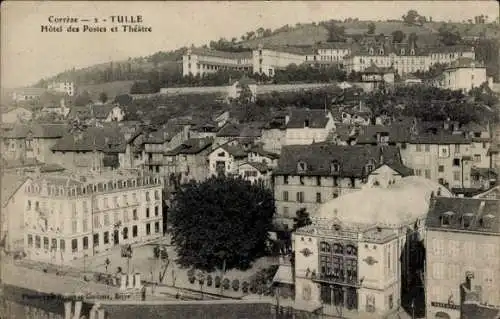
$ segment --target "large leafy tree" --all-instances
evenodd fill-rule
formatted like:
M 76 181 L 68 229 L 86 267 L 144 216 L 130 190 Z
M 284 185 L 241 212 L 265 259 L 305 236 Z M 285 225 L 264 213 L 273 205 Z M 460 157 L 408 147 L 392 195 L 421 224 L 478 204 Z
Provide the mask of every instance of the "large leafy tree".
M 296 213 L 296 217 L 294 217 L 294 221 L 293 230 L 294 231 L 302 227 L 312 224 L 312 222 L 309 216 L 309 214 L 306 210 L 305 208 L 300 208 Z
M 268 239 L 268 233 L 272 228 L 272 220 L 275 209 L 273 196 L 271 192 L 265 188 L 258 185 L 253 185 L 239 178 L 212 177 L 202 183 L 192 182 L 182 185 L 175 196 L 169 218 L 173 234 L 173 238 L 178 256 L 177 262 L 186 267 L 192 267 L 202 270 L 211 271 L 225 267 L 225 270 L 234 268 L 241 269 L 247 269 L 256 258 L 264 255 Z

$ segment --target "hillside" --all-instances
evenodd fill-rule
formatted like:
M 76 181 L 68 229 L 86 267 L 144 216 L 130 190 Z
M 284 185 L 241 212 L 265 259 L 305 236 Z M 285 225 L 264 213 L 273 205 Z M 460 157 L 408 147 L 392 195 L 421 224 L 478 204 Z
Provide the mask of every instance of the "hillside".
M 261 44 L 265 46 L 307 46 L 322 42 L 327 42 L 329 36 L 328 25 L 333 25 L 337 28 L 342 29 L 345 36 L 361 37 L 367 33 L 371 23 L 375 26 L 373 34 L 378 35 L 382 34 L 388 35 L 395 31 L 399 30 L 403 32 L 407 39 L 410 34 L 415 33 L 417 37 L 417 46 L 423 47 L 440 45 L 439 29 L 445 22 L 427 22 L 420 26 L 407 24 L 402 21 L 362 21 L 350 19 L 346 21 L 337 21 L 333 20 L 319 23 L 302 24 L 298 23 L 295 27 L 286 25 L 273 31 L 268 29 L 259 28 L 260 32 L 251 31 L 241 37 L 242 41 L 238 42 L 235 37 L 230 41 L 221 38 L 218 42 L 230 47 L 240 46 L 244 48 L 254 48 Z M 180 48 L 174 51 L 158 52 L 146 57 L 130 58 L 126 61 L 120 61 L 95 65 L 87 68 L 68 70 L 48 79 L 40 81 L 36 86 L 43 87 L 50 81 L 67 79 L 76 82 L 77 86 L 82 87 L 103 83 L 121 81 L 147 80 L 151 78 L 151 72 L 178 74 L 181 70 L 180 61 L 185 48 Z M 462 37 L 468 38 L 481 36 L 492 39 L 498 39 L 500 34 L 500 24 L 445 23 L 449 27 L 455 27 Z M 210 41 L 210 45 L 217 45 L 217 41 Z M 115 89 L 110 89 L 110 95 L 114 95 Z M 91 90 L 99 90 L 99 88 L 90 86 Z M 121 88 L 115 91 L 122 92 Z

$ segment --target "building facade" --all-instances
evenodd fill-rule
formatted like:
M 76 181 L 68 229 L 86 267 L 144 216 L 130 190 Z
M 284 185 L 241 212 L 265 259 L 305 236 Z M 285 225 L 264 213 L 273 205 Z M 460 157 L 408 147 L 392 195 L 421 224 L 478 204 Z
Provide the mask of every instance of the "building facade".
M 496 199 L 466 198 L 436 198 L 431 205 L 430 211 L 426 223 L 426 272 L 425 276 L 426 296 L 426 318 L 461 318 L 461 308 L 467 294 L 472 293 L 476 294 L 474 300 L 481 304 L 500 306 L 500 249 L 500 231 L 498 227 L 498 222 L 500 210 L 500 200 Z
M 320 207 L 311 225 L 298 229 L 294 236 L 295 265 L 295 302 L 307 302 L 317 304 L 323 314 L 348 318 L 384 318 L 397 312 L 404 298 L 403 294 L 414 282 L 412 275 L 423 272 L 424 252 L 420 244 L 423 237 L 426 213 L 433 193 L 440 191 L 445 196 L 451 196 L 451 193 L 437 184 L 419 177 L 408 177 L 386 187 L 374 187 L 331 200 Z
M 53 82 L 48 85 L 48 90 L 56 92 L 68 94 L 69 96 L 73 96 L 77 93 L 76 92 L 75 82 L 65 81 L 63 82 Z
M 253 50 L 253 73 L 263 74 L 269 77 L 273 77 L 277 70 L 283 69 L 292 64 L 299 65 L 305 63 L 307 54 L 304 50 L 293 48 L 284 48 L 274 49 L 264 48 L 261 44 L 257 50 Z
M 221 70 L 232 70 L 252 72 L 253 63 L 252 58 L 252 53 L 250 52 L 232 53 L 206 49 L 188 49 L 182 60 L 183 70 L 183 75 L 187 76 L 190 74 L 194 76 L 215 73 Z
M 327 138 L 330 132 L 336 127 L 331 112 L 322 110 L 293 110 L 286 121 L 286 130 L 285 145 L 308 145 L 315 143 L 324 142 Z
M 457 90 L 467 92 L 472 89 L 480 87 L 483 84 L 489 82 L 486 73 L 486 67 L 478 62 L 468 58 L 460 58 L 456 61 L 452 62 L 450 66 L 444 70 L 439 86 L 444 89 Z
M 56 264 L 64 264 L 74 259 L 91 256 L 121 244 L 142 243 L 162 236 L 162 185 L 159 177 L 142 175 L 136 172 L 128 171 L 120 174 L 87 176 L 47 176 L 33 179 L 25 188 L 24 216 L 25 224 L 25 250 L 29 259 Z

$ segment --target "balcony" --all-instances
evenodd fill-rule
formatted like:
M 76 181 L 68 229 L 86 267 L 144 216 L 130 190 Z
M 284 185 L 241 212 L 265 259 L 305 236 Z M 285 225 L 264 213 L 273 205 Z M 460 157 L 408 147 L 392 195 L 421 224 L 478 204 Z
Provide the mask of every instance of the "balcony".
M 360 288 L 361 286 L 360 282 L 358 280 L 357 276 L 338 275 L 321 273 L 319 275 L 315 276 L 316 277 L 311 279 L 316 282 L 321 283 L 334 284 L 351 287 Z

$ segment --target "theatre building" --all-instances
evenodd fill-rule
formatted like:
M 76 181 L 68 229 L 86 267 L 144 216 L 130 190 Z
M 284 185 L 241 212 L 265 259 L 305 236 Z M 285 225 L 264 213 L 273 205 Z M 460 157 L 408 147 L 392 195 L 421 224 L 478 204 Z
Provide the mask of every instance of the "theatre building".
M 422 245 L 425 220 L 431 198 L 438 193 L 442 196 L 451 196 L 450 192 L 437 183 L 421 177 L 409 176 L 383 186 L 384 183 L 336 198 L 324 204 L 320 207 L 312 224 L 298 229 L 294 235 L 295 267 L 295 303 L 314 304 L 316 309 L 307 309 L 328 315 L 346 318 L 383 318 L 397 312 L 400 305 L 404 304 L 406 296 L 412 287 L 419 285 L 423 287 L 422 279 L 425 252 Z
M 24 188 L 25 208 L 24 212 L 25 230 L 25 249 L 29 259 L 62 265 L 74 259 L 94 255 L 118 245 L 145 242 L 162 236 L 162 186 L 159 177 L 146 175 L 136 171 L 114 172 L 92 175 L 51 175 L 35 177 Z

